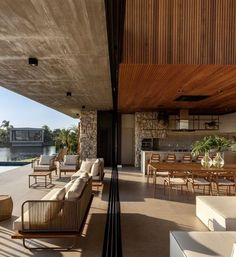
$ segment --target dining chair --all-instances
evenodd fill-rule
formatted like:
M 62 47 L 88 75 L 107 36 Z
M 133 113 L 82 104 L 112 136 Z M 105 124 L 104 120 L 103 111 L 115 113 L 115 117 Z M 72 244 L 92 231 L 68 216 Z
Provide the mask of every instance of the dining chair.
M 192 185 L 192 191 L 195 196 L 195 187 L 198 187 L 198 190 L 201 187 L 203 187 L 203 194 L 205 194 L 205 188 L 208 187 L 208 193 L 209 195 L 212 194 L 211 179 L 211 174 L 208 172 L 192 171 L 188 178 L 188 182 Z
M 171 171 L 170 173 L 169 171 L 168 178 L 167 176 L 164 180 L 164 195 L 165 193 L 165 189 L 167 185 L 169 188 L 169 194 L 170 192 L 170 191 L 174 186 L 178 188 L 180 185 L 181 191 L 182 194 L 183 190 L 183 186 L 185 186 L 188 193 L 188 173 L 184 171 Z
M 182 161 L 180 162 L 185 163 L 192 163 L 192 156 L 189 154 L 185 154 L 184 156 L 183 154 Z
M 148 160 L 147 171 L 147 183 L 149 183 L 149 177 L 152 176 L 153 178 L 153 175 L 156 170 L 152 165 L 154 163 L 159 163 L 160 161 L 160 154 L 152 154 L 149 161 Z M 154 184 L 154 181 L 153 182 Z
M 226 188 L 226 192 L 228 196 L 229 195 L 231 194 L 231 187 L 235 188 L 234 189 L 234 193 L 236 196 L 235 178 L 235 176 L 233 172 L 223 172 L 219 171 L 214 173 L 212 179 L 213 183 L 216 185 L 217 195 L 220 195 L 220 189 L 221 187 Z
M 196 159 L 196 163 L 201 163 L 201 161 L 204 156 L 202 155 L 198 155 Z
M 176 162 L 176 155 L 174 154 L 168 154 L 166 160 L 167 163 L 172 163 Z

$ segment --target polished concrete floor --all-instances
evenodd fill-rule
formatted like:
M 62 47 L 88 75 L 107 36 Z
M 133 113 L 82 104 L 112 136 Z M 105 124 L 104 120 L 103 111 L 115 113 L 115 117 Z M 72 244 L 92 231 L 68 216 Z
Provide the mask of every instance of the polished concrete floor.
M 98 193 L 96 186 L 94 189 L 94 196 L 91 208 L 82 234 L 78 241 L 74 250 L 72 251 L 45 250 L 41 251 L 30 251 L 24 248 L 21 240 L 14 240 L 10 238 L 13 233 L 12 228 L 13 221 L 20 215 L 22 203 L 26 200 L 40 199 L 51 189 L 39 189 L 41 188 L 34 189 L 28 187 L 28 176 L 32 171 L 30 166 L 25 166 L 17 169 L 8 171 L 0 174 L 0 194 L 8 194 L 12 196 L 14 206 L 12 219 L 0 222 L 0 257 L 15 257 L 38 256 L 64 256 L 101 257 L 102 251 L 104 232 L 107 208 L 107 198 L 108 194 L 110 171 L 106 172 L 103 189 L 102 187 Z M 54 175 L 53 178 L 54 188 L 63 186 L 66 182 L 70 180 L 69 175 L 62 177 L 59 181 L 58 176 Z M 51 242 L 54 245 L 65 245 L 71 243 L 64 240 L 58 240 Z M 44 244 L 46 242 L 39 242 Z
M 169 257 L 169 231 L 173 230 L 200 231 L 205 231 L 207 230 L 203 224 L 195 217 L 195 197 L 190 193 L 185 192 L 181 195 L 180 191 L 174 190 L 164 195 L 162 184 L 163 181 L 159 178 L 157 187 L 155 191 L 152 183 L 147 184 L 146 179 L 139 171 L 132 168 L 122 168 L 119 175 L 120 181 L 119 186 L 120 190 L 121 212 L 121 225 L 122 233 L 123 255 L 129 257 Z
M 160 179 L 157 189 L 154 188 L 152 183 L 147 184 L 146 179 L 139 171 L 133 168 L 126 167 L 120 170 L 119 174 L 120 182 L 119 182 L 121 206 L 121 224 L 122 234 L 123 256 L 128 257 L 158 257 L 165 257 L 169 256 L 169 230 L 188 230 L 205 231 L 206 229 L 200 221 L 195 216 L 195 197 L 191 194 L 181 193 L 175 190 L 171 191 L 171 194 L 163 194 L 162 182 Z M 78 240 L 76 247 L 73 251 L 54 251 L 50 250 L 36 251 L 28 251 L 22 245 L 21 240 L 12 240 L 10 236 L 13 233 L 12 228 L 12 222 L 20 215 L 21 205 L 23 201 L 33 199 L 39 199 L 47 193 L 50 189 L 36 189 L 28 188 L 28 175 L 31 171 L 31 166 L 26 166 L 0 174 L 0 190 L 1 194 L 9 194 L 13 197 L 14 206 L 12 219 L 6 221 L 0 222 L 0 257 L 19 256 L 73 256 L 92 257 L 101 256 L 106 217 L 107 205 L 110 171 L 107 169 L 103 188 L 95 195 L 82 235 Z M 63 177 L 59 181 L 58 176 L 54 175 L 52 180 L 56 187 L 61 187 L 69 180 L 69 176 Z M 67 242 L 56 241 L 55 244 L 62 244 Z

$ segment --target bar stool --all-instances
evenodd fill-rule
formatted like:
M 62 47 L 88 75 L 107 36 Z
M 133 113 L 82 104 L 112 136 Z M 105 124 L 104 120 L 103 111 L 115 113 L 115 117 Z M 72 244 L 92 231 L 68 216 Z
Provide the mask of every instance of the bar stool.
M 168 154 L 166 160 L 167 163 L 172 163 L 176 162 L 176 155 L 174 154 Z

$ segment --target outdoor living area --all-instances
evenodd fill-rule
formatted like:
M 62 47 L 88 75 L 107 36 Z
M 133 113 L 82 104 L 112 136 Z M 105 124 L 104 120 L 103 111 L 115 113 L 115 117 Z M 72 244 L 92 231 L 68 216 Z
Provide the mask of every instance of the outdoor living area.
M 121 224 L 123 248 L 123 252 L 124 256 L 164 256 L 169 256 L 169 233 L 174 230 L 189 231 L 199 231 L 203 232 L 208 231 L 206 227 L 196 216 L 196 203 L 195 196 L 190 190 L 187 194 L 185 188 L 182 193 L 180 189 L 173 188 L 170 193 L 164 193 L 163 186 L 163 178 L 158 178 L 156 188 L 153 184 L 152 177 L 147 184 L 147 177 L 142 174 L 139 169 L 130 167 L 123 167 L 119 172 L 119 182 L 121 209 Z M 24 248 L 22 244 L 22 240 L 15 240 L 10 238 L 14 234 L 13 227 L 13 223 L 21 214 L 21 206 L 24 201 L 41 199 L 45 195 L 52 189 L 28 188 L 28 176 L 32 171 L 31 166 L 26 166 L 0 174 L 0 185 L 2 193 L 11 195 L 13 200 L 13 218 L 0 222 L 1 245 L 0 252 L 0 256 L 72 256 L 76 253 L 79 256 L 101 256 L 103 244 L 103 239 L 105 228 L 110 175 L 110 169 L 105 169 L 105 175 L 103 187 L 101 187 L 98 192 L 96 187 L 93 188 L 94 197 L 81 236 L 76 239 L 76 244 L 74 248 L 70 250 L 66 249 L 58 250 L 36 250 L 30 251 Z M 72 239 L 64 239 L 30 240 L 26 243 L 32 247 L 39 246 L 65 246 L 72 243 Z M 66 175 L 59 179 L 58 175 L 53 175 L 53 188 L 63 187 L 70 179 L 70 175 Z M 202 189 L 196 189 L 196 195 L 203 195 Z M 222 189 L 221 194 L 225 195 L 227 193 Z

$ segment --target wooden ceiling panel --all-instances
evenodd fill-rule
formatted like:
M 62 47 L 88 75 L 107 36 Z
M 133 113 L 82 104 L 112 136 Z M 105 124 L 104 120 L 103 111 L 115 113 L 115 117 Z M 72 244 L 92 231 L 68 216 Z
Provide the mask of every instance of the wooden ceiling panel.
M 128 113 L 138 111 L 158 109 L 165 109 L 172 110 L 184 108 L 206 112 L 224 113 L 225 112 L 236 111 L 236 65 L 171 65 L 139 64 L 120 64 L 119 89 L 119 97 L 118 101 L 119 107 L 119 111 Z M 179 102 L 174 100 L 181 95 L 207 95 L 211 97 L 198 102 Z
M 130 63 L 167 64 L 236 64 L 236 46 L 235 42 L 236 36 L 236 1 L 227 0 L 149 0 L 126 0 L 126 13 L 124 35 L 123 63 Z

